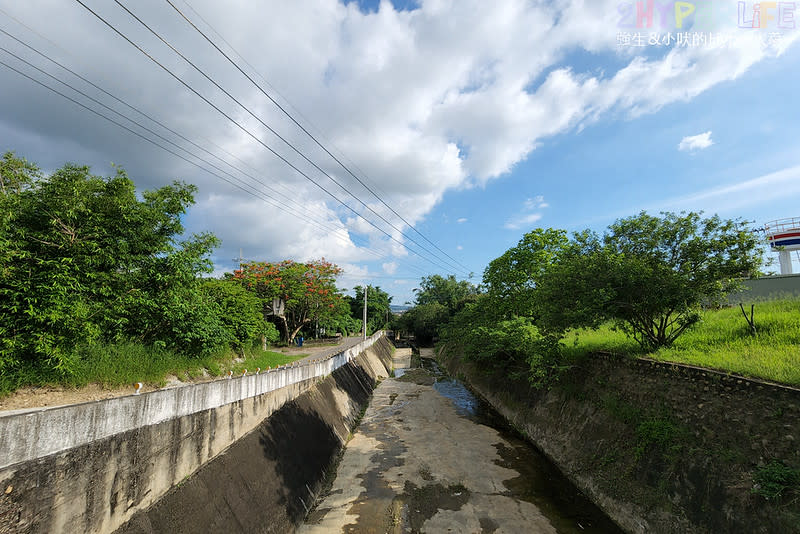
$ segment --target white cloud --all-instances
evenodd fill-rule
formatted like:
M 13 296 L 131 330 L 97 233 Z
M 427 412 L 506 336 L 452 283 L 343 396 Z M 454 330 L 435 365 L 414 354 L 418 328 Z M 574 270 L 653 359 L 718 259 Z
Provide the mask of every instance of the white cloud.
M 730 185 L 708 189 L 685 196 L 668 200 L 661 204 L 657 209 L 677 209 L 704 210 L 710 212 L 721 212 L 737 210 L 747 206 L 762 205 L 779 198 L 785 198 L 793 195 L 800 196 L 800 166 L 795 166 Z
M 466 218 L 459 218 L 457 221 L 458 224 L 462 224 L 467 222 L 469 220 Z
M 693 151 L 705 149 L 715 144 L 711 138 L 712 132 L 708 130 L 707 132 L 693 136 L 687 136 L 682 139 L 678 146 L 678 150 L 683 151 Z
M 800 32 L 791 32 L 775 45 L 764 47 L 758 35 L 722 28 L 718 31 L 745 36 L 726 45 L 675 48 L 665 52 L 649 47 L 646 53 L 617 45 L 618 0 L 531 2 L 524 0 L 420 0 L 418 10 L 397 12 L 389 2 L 381 2 L 377 13 L 363 14 L 355 1 L 345 4 L 331 0 L 272 2 L 194 0 L 192 4 L 282 95 L 290 95 L 299 117 L 332 151 L 343 154 L 394 209 L 413 225 L 424 219 L 449 190 L 482 185 L 507 173 L 550 137 L 582 128 L 594 122 L 651 113 L 673 102 L 690 100 L 720 82 L 735 80 L 762 59 L 779 55 L 800 38 Z M 39 0 L 11 3 L 8 10 L 67 51 L 61 56 L 68 65 L 261 180 L 256 186 L 290 208 L 288 198 L 301 204 L 291 216 L 141 142 L 0 68 L 4 99 L 0 105 L 0 133 L 21 144 L 11 148 L 46 167 L 77 159 L 92 165 L 123 164 L 141 188 L 162 185 L 177 177 L 200 186 L 198 201 L 186 220 L 189 231 L 212 230 L 224 239 L 218 262 L 228 262 L 242 247 L 249 258 L 325 257 L 337 263 L 353 265 L 375 258 L 361 247 L 366 241 L 381 263 L 408 256 L 407 251 L 340 206 L 187 91 L 77 5 Z M 290 124 L 255 88 L 235 72 L 163 3 L 138 3 L 130 8 L 172 40 L 260 116 L 307 153 L 342 184 L 342 189 L 315 173 L 314 177 L 341 197 L 344 190 L 356 192 L 373 209 L 404 230 L 402 223 Z M 507 222 L 506 228 L 520 228 L 537 222 L 548 203 L 534 196 L 529 207 Z M 621 68 L 606 62 L 588 69 L 570 64 L 571 52 L 616 56 Z M 145 31 L 117 9 L 97 7 L 138 40 Z M 235 105 L 215 93 L 213 100 L 249 126 L 255 122 Z M 271 136 L 254 127 L 254 132 L 294 161 L 297 157 Z M 169 53 L 163 58 L 181 74 L 190 70 Z M 352 197 L 346 203 L 358 212 L 365 211 Z M 21 35 L 30 34 L 9 22 L 8 28 Z M 397 230 L 387 229 L 396 240 L 405 240 Z M 235 156 L 236 161 L 215 148 L 216 144 Z M 328 228 L 320 229 L 308 217 L 320 220 Z M 285 98 L 273 93 L 290 111 Z M 242 175 L 213 159 L 236 176 Z M 45 41 L 34 43 L 51 51 Z
M 542 219 L 542 213 L 536 210 L 548 208 L 549 204 L 545 202 L 544 196 L 540 195 L 535 197 L 526 199 L 523 203 L 522 210 L 516 215 L 508 219 L 504 225 L 505 229 L 515 230 L 528 227 Z
M 506 222 L 504 228 L 514 230 L 527 227 L 532 224 L 538 221 L 542 218 L 542 214 L 538 213 L 534 213 L 515 218 Z
M 387 262 L 389 263 L 384 263 L 383 262 L 382 267 L 385 273 L 389 275 L 394 275 L 396 272 L 398 268 L 398 264 L 395 262 Z
M 455 248 L 457 248 L 457 250 L 461 251 L 463 250 L 463 246 L 461 245 L 459 245 Z

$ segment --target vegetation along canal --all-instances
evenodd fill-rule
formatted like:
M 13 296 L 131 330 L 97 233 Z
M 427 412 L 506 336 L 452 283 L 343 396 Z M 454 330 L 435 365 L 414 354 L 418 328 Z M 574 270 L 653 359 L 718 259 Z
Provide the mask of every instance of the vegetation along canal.
M 306 533 L 496 532 L 597 533 L 622 532 L 581 494 L 537 451 L 505 426 L 498 415 L 459 381 L 446 375 L 433 360 L 422 358 L 422 367 L 404 370 L 410 360 L 410 349 L 398 349 L 395 355 L 396 376 L 383 381 L 378 387 L 361 423 L 346 448 L 331 486 L 299 531 Z

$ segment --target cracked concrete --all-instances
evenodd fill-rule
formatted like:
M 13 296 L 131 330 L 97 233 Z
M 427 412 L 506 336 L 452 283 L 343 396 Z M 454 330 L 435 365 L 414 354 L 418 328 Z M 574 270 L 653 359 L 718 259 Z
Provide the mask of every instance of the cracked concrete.
M 399 379 L 387 379 L 379 385 L 356 433 L 348 444 L 331 489 L 298 532 L 307 534 L 330 533 L 476 532 L 519 533 L 589 532 L 566 514 L 548 510 L 550 517 L 546 517 L 533 499 L 514 493 L 506 483 L 521 478 L 521 471 L 508 467 L 508 451 L 519 450 L 520 444 L 507 441 L 498 431 L 459 414 L 451 401 L 427 385 Z M 396 357 L 408 356 L 400 348 Z

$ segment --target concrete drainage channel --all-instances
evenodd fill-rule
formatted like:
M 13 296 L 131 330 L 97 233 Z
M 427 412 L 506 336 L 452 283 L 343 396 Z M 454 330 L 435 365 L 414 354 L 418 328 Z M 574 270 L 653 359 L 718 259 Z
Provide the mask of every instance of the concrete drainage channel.
M 336 479 L 299 532 L 310 534 L 340 532 L 354 533 L 381 532 L 515 532 L 611 533 L 622 531 L 579 492 L 537 451 L 504 425 L 499 415 L 458 381 L 446 375 L 433 360 L 423 360 L 422 368 L 409 369 L 410 349 L 398 349 L 394 354 L 395 377 L 383 381 L 377 388 L 361 423 L 340 461 Z
M 301 522 L 313 504 L 327 469 L 339 452 L 378 381 L 388 376 L 391 365 L 391 345 L 381 333 L 330 358 L 290 366 L 266 375 L 244 377 L 78 405 L 5 413 L 0 418 L 0 501 L 0 533 L 121 532 L 129 533 L 232 532 L 290 532 Z
M 218 532 L 349 532 L 617 532 L 618 528 L 582 497 L 540 454 L 499 424 L 502 419 L 460 384 L 429 362 L 421 369 L 410 369 L 410 349 L 393 349 L 385 337 L 379 336 L 327 376 L 295 384 L 253 398 L 125 432 L 0 470 L 0 482 L 14 490 L 0 496 L 0 532 L 117 532 L 127 534 Z M 247 419 L 255 421 L 251 431 L 241 432 Z M 353 428 L 363 413 L 363 420 L 353 435 Z M 336 477 L 330 473 L 339 460 Z M 231 443 L 215 451 L 226 439 Z

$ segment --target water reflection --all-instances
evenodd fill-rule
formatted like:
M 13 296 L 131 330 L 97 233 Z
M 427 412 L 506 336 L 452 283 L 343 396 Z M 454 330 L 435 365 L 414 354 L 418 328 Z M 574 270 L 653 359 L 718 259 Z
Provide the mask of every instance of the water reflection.
M 475 422 L 496 429 L 503 440 L 494 445 L 498 450 L 499 459 L 495 460 L 496 464 L 515 471 L 519 475 L 503 482 L 510 496 L 535 504 L 559 533 L 622 533 L 621 529 L 615 524 L 568 480 L 547 458 L 514 430 L 507 423 L 491 406 L 468 389 L 464 383 L 448 375 L 434 360 L 423 358 L 420 365 L 435 378 L 434 389 L 441 395 L 451 400 L 459 414 Z

